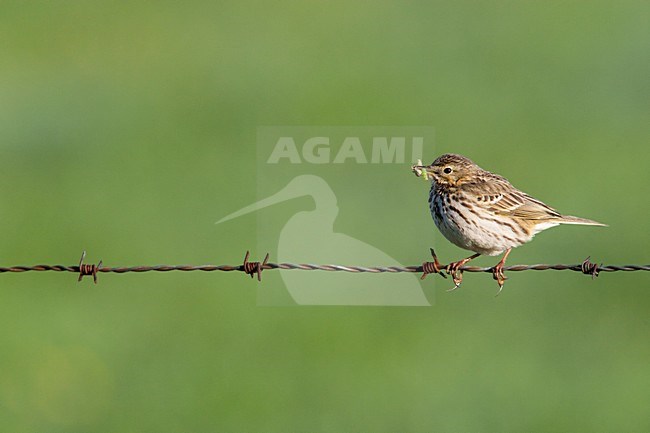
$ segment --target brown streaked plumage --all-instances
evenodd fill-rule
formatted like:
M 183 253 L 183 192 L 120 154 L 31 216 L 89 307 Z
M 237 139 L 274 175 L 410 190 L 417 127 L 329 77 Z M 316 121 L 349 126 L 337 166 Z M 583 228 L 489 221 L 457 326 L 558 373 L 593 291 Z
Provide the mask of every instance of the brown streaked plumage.
M 505 252 L 504 257 L 494 268 L 493 273 L 501 289 L 505 280 L 503 266 L 508 255 L 512 249 L 530 241 L 536 233 L 559 224 L 574 224 L 604 226 L 604 224 L 591 220 L 562 214 L 540 201 L 514 187 L 503 177 L 483 169 L 464 156 L 453 154 L 445 154 L 437 158 L 430 166 L 412 166 L 417 175 L 424 175 L 432 179 L 429 201 L 430 210 L 436 226 L 449 241 L 462 248 L 476 252 L 472 256 L 449 265 L 447 271 L 454 276 L 455 288 L 459 286 L 462 278 L 459 270 L 461 266 L 480 255 L 497 255 Z

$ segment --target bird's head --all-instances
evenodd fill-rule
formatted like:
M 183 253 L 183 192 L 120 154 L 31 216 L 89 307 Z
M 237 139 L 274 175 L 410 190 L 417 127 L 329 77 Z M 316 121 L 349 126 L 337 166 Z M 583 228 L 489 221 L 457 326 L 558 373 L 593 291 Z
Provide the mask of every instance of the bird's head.
M 455 154 L 444 154 L 436 159 L 431 165 L 425 166 L 414 166 L 414 172 L 419 167 L 419 175 L 425 174 L 425 178 L 432 178 L 435 183 L 442 185 L 458 185 L 471 178 L 481 169 L 469 159 L 463 156 Z

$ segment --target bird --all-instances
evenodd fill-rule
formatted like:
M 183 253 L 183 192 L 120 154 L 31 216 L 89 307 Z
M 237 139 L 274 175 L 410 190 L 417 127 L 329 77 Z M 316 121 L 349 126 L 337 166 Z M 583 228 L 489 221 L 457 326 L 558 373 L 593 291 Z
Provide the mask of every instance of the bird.
M 503 269 L 511 250 L 531 241 L 537 233 L 560 224 L 568 224 L 598 226 L 607 225 L 590 219 L 563 214 L 539 200 L 513 186 L 506 178 L 483 169 L 468 158 L 458 154 L 448 153 L 440 156 L 430 165 L 422 165 L 421 161 L 411 167 L 415 174 L 431 180 L 431 187 L 429 195 L 429 208 L 436 226 L 446 239 L 461 248 L 475 252 L 473 255 L 448 265 L 445 270 L 452 276 L 455 286 L 452 290 L 458 289 L 462 280 L 460 268 L 468 262 L 482 255 L 493 256 L 504 254 L 502 258 L 492 269 L 494 279 L 498 282 L 500 294 L 506 279 Z

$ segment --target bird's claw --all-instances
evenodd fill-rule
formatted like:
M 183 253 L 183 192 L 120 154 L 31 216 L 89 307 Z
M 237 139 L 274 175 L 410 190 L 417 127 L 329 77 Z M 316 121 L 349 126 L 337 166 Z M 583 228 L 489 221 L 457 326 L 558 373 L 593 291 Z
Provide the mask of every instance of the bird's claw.
M 504 272 L 502 263 L 498 263 L 493 269 L 493 279 L 497 281 L 497 283 L 499 286 L 499 290 L 495 296 L 497 296 L 501 293 L 504 284 L 507 279 Z
M 463 273 L 461 269 L 460 270 L 461 266 L 465 264 L 465 259 L 460 261 L 451 263 L 446 266 L 445 270 L 447 274 L 451 275 L 454 283 L 454 287 L 446 291 L 453 291 L 459 288 L 462 282 L 463 278 Z
M 460 285 L 463 281 L 463 274 L 461 273 L 459 273 L 457 278 L 456 276 L 453 277 L 454 281 L 454 287 L 450 288 L 452 289 L 447 289 L 448 292 L 452 292 L 461 286 Z

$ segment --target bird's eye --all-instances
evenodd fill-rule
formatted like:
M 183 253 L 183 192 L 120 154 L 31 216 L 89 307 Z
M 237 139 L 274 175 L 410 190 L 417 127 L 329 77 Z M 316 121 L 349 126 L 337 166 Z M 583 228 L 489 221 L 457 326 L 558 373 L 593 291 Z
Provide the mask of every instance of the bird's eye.
M 452 171 L 453 170 L 449 167 L 447 167 L 442 171 L 446 174 L 450 174 Z

